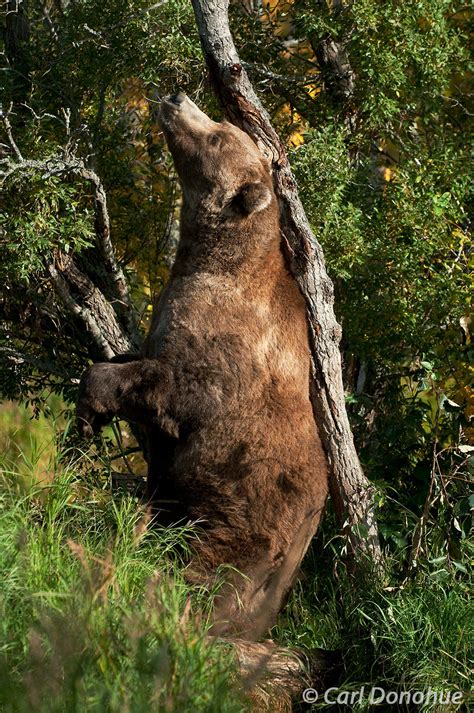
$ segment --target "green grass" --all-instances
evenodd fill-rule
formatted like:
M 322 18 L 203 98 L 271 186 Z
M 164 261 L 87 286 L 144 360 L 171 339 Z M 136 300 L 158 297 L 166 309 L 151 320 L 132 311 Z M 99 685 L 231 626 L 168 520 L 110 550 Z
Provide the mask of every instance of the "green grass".
M 48 415 L 43 412 L 38 412 L 34 418 L 32 409 L 24 405 L 11 402 L 0 403 L 0 449 L 3 466 L 12 469 L 28 478 L 32 477 L 36 480 L 49 479 L 48 468 L 55 453 L 56 437 L 65 424 L 63 415 L 64 405 L 57 396 L 52 395 L 47 401 Z
M 141 508 L 128 496 L 117 501 L 102 491 L 89 489 L 75 479 L 74 468 L 66 469 L 49 486 L 27 485 L 12 473 L 3 473 L 0 485 L 0 711 L 198 711 L 235 712 L 248 710 L 242 694 L 238 693 L 232 659 L 226 650 L 206 638 L 205 622 L 195 615 L 201 593 L 193 592 L 194 605 L 189 604 L 191 591 L 182 580 L 179 553 L 184 551 L 192 534 L 182 528 L 159 530 L 143 527 Z
M 252 705 L 242 690 L 229 649 L 206 637 L 206 601 L 199 590 L 191 590 L 182 577 L 183 563 L 194 534 L 189 528 L 145 528 L 142 506 L 130 496 L 111 495 L 108 477 L 96 477 L 99 466 L 83 457 L 73 461 L 54 447 L 54 432 L 35 422 L 29 438 L 23 423 L 20 441 L 6 448 L 0 475 L 0 711 L 76 712 L 173 711 L 238 713 L 250 710 Z M 304 577 L 296 585 L 272 635 L 283 645 L 338 650 L 342 661 L 338 683 L 345 690 L 376 686 L 391 690 L 470 690 L 474 620 L 467 571 L 432 568 L 426 565 L 415 579 L 402 585 L 400 561 L 390 561 L 390 588 L 352 579 L 333 565 L 337 558 L 320 536 L 304 562 Z M 362 711 L 371 709 L 363 702 L 357 707 L 332 706 L 331 711 Z M 40 480 L 35 453 L 42 452 Z M 11 428 L 11 439 L 19 433 Z
M 365 685 L 367 692 L 373 685 L 389 691 L 427 691 L 430 687 L 435 691 L 464 691 L 464 702 L 458 709 L 467 710 L 471 690 L 474 634 L 474 608 L 471 595 L 472 587 L 468 577 L 457 572 L 439 580 L 428 567 L 414 580 L 399 586 L 376 586 L 373 581 L 356 580 L 344 572 L 335 577 L 324 573 L 325 563 L 315 557 L 317 550 L 309 553 L 305 562 L 306 577 L 296 585 L 274 633 L 283 644 L 339 651 L 342 661 L 337 685 L 340 690 L 353 691 Z M 362 701 L 342 710 L 359 711 L 381 710 Z M 400 563 L 390 560 L 387 579 L 396 580 Z M 438 710 L 434 705 L 416 710 Z M 320 702 L 314 708 L 325 708 Z M 336 706 L 331 706 L 332 712 L 340 709 Z

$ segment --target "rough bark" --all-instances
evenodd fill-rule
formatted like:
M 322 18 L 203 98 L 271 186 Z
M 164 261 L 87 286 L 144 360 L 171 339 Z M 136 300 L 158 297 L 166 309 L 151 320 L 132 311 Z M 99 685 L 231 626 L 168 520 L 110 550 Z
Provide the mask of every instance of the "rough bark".
M 88 276 L 81 272 L 71 257 L 58 252 L 54 263 L 49 264 L 48 269 L 54 288 L 67 310 L 81 321 L 94 347 L 96 359 L 108 360 L 117 355 L 131 350 L 134 346 L 132 340 L 122 328 L 110 303 L 93 283 Z
M 106 271 L 109 283 L 113 285 L 112 299 L 114 300 L 116 309 L 127 332 L 131 337 L 136 347 L 138 344 L 139 338 L 137 326 L 137 317 L 130 296 L 127 283 L 121 267 L 117 263 L 114 250 L 110 236 L 110 220 L 108 212 L 106 193 L 103 185 L 97 173 L 85 167 L 80 166 L 76 171 L 80 176 L 91 183 L 94 189 L 95 211 L 95 230 L 97 238 L 97 245 L 99 256 Z
M 347 537 L 349 552 L 354 560 L 360 560 L 362 555 L 376 566 L 381 564 L 381 555 L 374 509 L 372 489 L 362 470 L 355 448 L 345 405 L 339 344 L 342 333 L 333 311 L 333 285 L 327 274 L 322 249 L 311 230 L 300 200 L 285 150 L 271 124 L 269 117 L 255 93 L 236 51 L 230 31 L 228 17 L 228 0 L 192 0 L 204 54 L 215 90 L 229 119 L 249 133 L 272 163 L 275 189 L 280 201 L 282 215 L 281 224 L 284 250 L 292 273 L 306 301 L 309 335 L 313 364 L 311 396 L 315 415 L 327 453 L 331 474 L 330 481 L 331 493 L 339 523 Z
M 350 131 L 355 130 L 357 114 L 353 103 L 354 93 L 354 73 L 351 67 L 346 51 L 342 42 L 337 42 L 330 36 L 326 36 L 313 47 L 320 71 L 323 89 L 334 105 L 342 111 L 345 124 Z

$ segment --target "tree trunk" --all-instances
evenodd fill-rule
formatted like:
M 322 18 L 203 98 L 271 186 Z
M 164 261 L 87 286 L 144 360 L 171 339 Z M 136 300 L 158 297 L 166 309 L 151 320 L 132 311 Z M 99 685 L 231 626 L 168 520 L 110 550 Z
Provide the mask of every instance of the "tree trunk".
M 322 249 L 312 232 L 300 200 L 285 150 L 271 124 L 269 117 L 255 93 L 236 51 L 230 31 L 228 17 L 228 0 L 192 0 L 204 54 L 215 90 L 229 118 L 248 133 L 272 162 L 275 189 L 280 202 L 282 214 L 281 223 L 283 248 L 291 271 L 306 301 L 310 346 L 312 354 L 312 382 L 311 397 L 315 416 L 327 454 L 330 470 L 330 489 L 338 521 L 346 536 L 350 559 L 379 567 L 382 561 L 374 509 L 373 491 L 361 468 L 355 448 L 345 406 L 339 345 L 342 331 L 335 317 L 333 307 L 333 285 L 327 274 Z

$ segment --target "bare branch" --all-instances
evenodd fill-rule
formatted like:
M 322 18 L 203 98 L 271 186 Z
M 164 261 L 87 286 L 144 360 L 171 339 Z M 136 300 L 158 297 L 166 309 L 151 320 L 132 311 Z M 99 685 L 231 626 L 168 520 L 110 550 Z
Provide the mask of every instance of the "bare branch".
M 9 111 L 5 115 L 0 108 L 0 117 L 5 128 L 5 130 L 9 144 L 16 158 L 16 160 L 21 162 L 23 161 L 23 157 L 14 139 L 11 124 L 8 118 L 12 108 L 11 106 Z
M 59 38 L 58 32 L 51 18 L 49 10 L 47 3 L 43 3 L 42 9 L 45 22 L 50 32 L 52 38 L 54 42 L 58 42 Z
M 110 304 L 105 298 L 100 291 L 77 267 L 70 256 L 58 254 L 56 264 L 48 264 L 48 271 L 56 292 L 68 310 L 82 322 L 90 335 L 98 353 L 104 360 L 110 360 L 114 355 L 129 351 L 132 347 L 132 342 L 123 331 L 117 322 L 115 314 Z M 71 284 L 80 295 L 82 304 L 71 294 Z
M 20 364 L 27 363 L 31 365 L 36 369 L 46 374 L 51 374 L 67 381 L 72 384 L 78 384 L 80 379 L 74 378 L 62 370 L 58 369 L 57 365 L 51 362 L 36 358 L 30 354 L 26 354 L 12 347 L 0 346 L 0 354 L 4 356 L 4 358 L 12 364 Z
M 103 336 L 97 323 L 88 309 L 79 305 L 72 297 L 66 282 L 57 271 L 53 265 L 49 265 L 48 270 L 57 293 L 60 297 L 67 308 L 75 315 L 81 319 L 86 325 L 93 339 L 107 361 L 114 357 L 114 353 Z
M 88 33 L 88 36 L 65 47 L 63 51 L 63 54 L 72 48 L 76 49 L 87 43 L 94 40 L 106 43 L 106 41 L 107 35 L 115 30 L 125 26 L 132 20 L 151 14 L 154 10 L 158 9 L 167 3 L 167 0 L 159 0 L 159 1 L 148 7 L 126 16 L 124 19 L 100 31 L 96 30 L 85 24 L 81 27 Z M 103 44 L 104 47 L 108 45 Z

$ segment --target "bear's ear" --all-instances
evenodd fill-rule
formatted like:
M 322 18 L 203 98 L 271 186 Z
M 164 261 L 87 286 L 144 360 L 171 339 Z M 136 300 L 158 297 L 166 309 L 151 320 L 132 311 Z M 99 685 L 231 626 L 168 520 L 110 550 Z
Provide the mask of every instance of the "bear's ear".
M 234 214 L 245 217 L 249 215 L 264 210 L 271 202 L 272 198 L 272 194 L 269 188 L 263 183 L 259 181 L 257 182 L 250 182 L 242 185 L 232 199 L 229 205 L 230 211 Z

